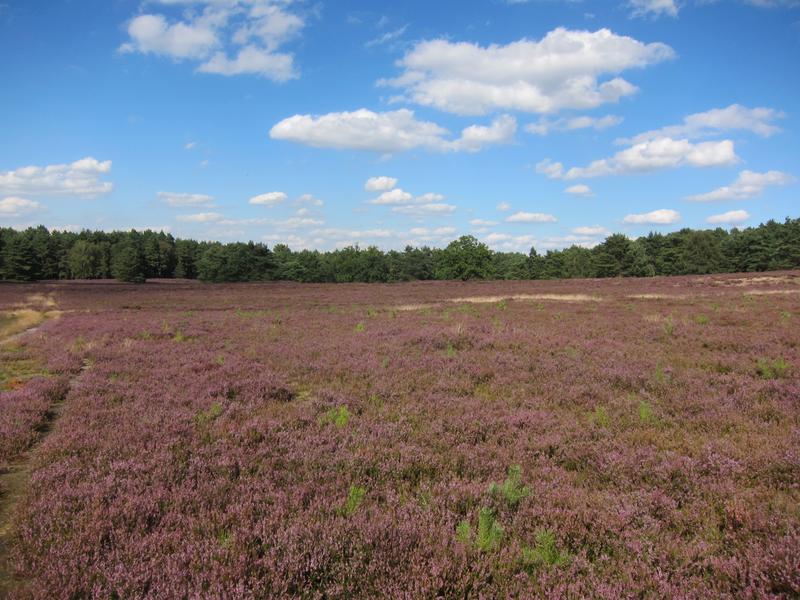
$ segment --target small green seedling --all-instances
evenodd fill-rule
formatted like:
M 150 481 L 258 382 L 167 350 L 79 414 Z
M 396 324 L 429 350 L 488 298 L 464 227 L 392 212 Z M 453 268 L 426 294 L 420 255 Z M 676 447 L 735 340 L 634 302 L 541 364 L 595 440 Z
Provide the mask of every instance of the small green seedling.
M 560 567 L 569 564 L 569 555 L 559 550 L 556 545 L 555 535 L 550 531 L 545 529 L 537 531 L 535 538 L 535 543 L 533 548 L 527 547 L 523 547 L 522 552 L 522 560 L 526 570 L 531 571 L 539 567 Z
M 531 491 L 528 487 L 521 484 L 521 467 L 518 465 L 513 465 L 508 468 L 508 476 L 502 484 L 492 483 L 489 488 L 489 493 L 494 496 L 501 495 L 513 509 L 525 498 L 530 495 Z

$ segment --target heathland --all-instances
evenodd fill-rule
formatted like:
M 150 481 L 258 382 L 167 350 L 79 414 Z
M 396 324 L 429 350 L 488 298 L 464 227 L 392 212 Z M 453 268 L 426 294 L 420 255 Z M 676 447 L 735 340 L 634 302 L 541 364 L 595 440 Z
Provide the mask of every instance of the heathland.
M 390 285 L 269 283 L 209 285 L 177 279 L 130 285 L 108 281 L 0 285 L 0 469 L 0 593 L 19 598 L 466 598 L 793 598 L 800 590 L 800 271 L 758 274 L 557 281 L 421 282 Z

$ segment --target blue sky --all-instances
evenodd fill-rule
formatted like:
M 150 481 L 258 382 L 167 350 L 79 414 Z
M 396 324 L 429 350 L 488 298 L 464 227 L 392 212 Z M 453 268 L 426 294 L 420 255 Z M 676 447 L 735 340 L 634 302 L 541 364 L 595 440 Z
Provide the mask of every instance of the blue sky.
M 611 231 L 633 236 L 688 227 L 743 226 L 800 215 L 800 2 L 789 0 L 474 0 L 423 2 L 248 0 L 0 0 L 0 225 L 20 227 L 36 224 L 72 229 L 154 228 L 201 239 L 261 241 L 324 249 L 357 243 L 395 249 L 410 244 L 440 245 L 469 232 L 498 250 L 545 250 L 574 244 L 593 246 Z

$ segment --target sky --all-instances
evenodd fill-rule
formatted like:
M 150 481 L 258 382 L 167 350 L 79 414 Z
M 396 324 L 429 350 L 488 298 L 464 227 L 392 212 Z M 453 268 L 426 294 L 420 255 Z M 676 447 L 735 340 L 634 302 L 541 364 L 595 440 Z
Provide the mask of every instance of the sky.
M 20 228 L 40 224 L 57 229 L 153 229 L 202 240 L 253 241 L 325 250 L 356 244 L 387 249 L 415 245 L 441 246 L 469 233 L 498 251 L 544 251 L 576 244 L 590 248 L 614 231 L 633 237 L 684 228 L 744 227 L 800 214 L 800 0 L 457 0 L 387 2 L 357 0 L 0 0 L 0 226 Z

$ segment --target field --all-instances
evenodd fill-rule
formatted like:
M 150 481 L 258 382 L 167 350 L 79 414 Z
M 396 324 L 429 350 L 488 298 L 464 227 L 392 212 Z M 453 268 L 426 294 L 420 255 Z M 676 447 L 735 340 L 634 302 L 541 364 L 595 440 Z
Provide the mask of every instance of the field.
M 763 274 L 641 279 L 358 285 L 269 284 L 209 285 L 168 280 L 141 285 L 73 282 L 0 286 L 1 325 L 9 336 L 1 346 L 0 475 L 0 592 L 15 598 L 585 598 L 788 598 L 800 596 L 800 271 Z M 20 314 L 36 329 L 18 335 Z

